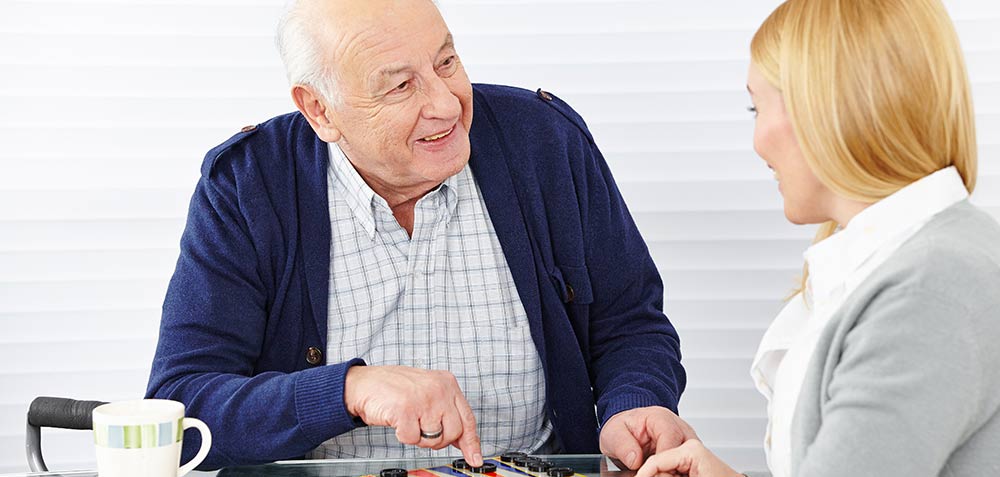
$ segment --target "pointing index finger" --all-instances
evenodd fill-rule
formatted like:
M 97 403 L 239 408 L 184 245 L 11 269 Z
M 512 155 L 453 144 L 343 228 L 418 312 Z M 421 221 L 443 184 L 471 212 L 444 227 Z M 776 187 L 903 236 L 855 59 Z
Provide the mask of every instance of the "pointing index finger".
M 463 396 L 460 395 L 455 398 L 455 404 L 458 410 L 462 423 L 463 430 L 462 434 L 459 438 L 457 445 L 462 452 L 464 458 L 472 467 L 479 467 L 483 465 L 483 460 L 479 437 L 476 428 L 476 420 L 473 411 Z

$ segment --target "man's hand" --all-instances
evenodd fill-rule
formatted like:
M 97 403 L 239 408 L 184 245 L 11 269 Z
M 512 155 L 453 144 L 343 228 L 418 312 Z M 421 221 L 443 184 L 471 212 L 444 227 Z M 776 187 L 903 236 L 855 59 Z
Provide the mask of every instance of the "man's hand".
M 467 402 L 453 374 L 446 371 L 426 370 L 400 366 L 354 366 L 348 370 L 345 381 L 344 397 L 348 412 L 359 417 L 368 425 L 393 427 L 400 443 L 438 450 L 453 444 L 460 449 L 466 461 L 473 466 L 482 466 L 483 459 L 473 411 Z
M 661 452 L 649 458 L 644 465 L 640 468 L 635 477 L 661 477 L 665 476 L 710 477 L 743 477 L 743 474 L 738 473 L 713 454 L 697 439 L 693 439 L 686 442 L 679 447 Z
M 667 408 L 655 406 L 624 411 L 614 415 L 604 425 L 600 434 L 600 449 L 602 453 L 619 461 L 632 470 L 638 469 L 648 457 L 656 453 L 677 447 L 689 439 L 697 439 L 697 435 L 689 425 Z

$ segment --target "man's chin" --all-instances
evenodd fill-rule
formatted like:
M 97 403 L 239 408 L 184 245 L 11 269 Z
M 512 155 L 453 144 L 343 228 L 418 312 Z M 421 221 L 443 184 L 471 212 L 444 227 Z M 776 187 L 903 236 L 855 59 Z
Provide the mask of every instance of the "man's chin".
M 468 153 L 463 155 L 455 156 L 446 162 L 443 173 L 446 174 L 445 179 L 459 173 L 468 163 L 470 155 Z
M 418 162 L 438 171 L 442 174 L 447 174 L 447 178 L 457 173 L 467 164 L 470 158 L 470 147 L 461 147 L 457 144 L 447 149 L 438 151 L 418 151 L 416 158 Z

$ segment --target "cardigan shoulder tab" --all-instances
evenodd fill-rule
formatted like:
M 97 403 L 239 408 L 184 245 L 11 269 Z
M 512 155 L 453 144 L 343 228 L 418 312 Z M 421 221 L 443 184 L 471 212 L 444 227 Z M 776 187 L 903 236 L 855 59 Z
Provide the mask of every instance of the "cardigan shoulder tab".
M 248 151 L 253 151 L 267 157 L 276 157 L 282 154 L 299 143 L 310 144 L 316 139 L 305 119 L 297 110 L 271 118 L 261 123 L 244 126 L 235 134 L 224 142 L 213 148 L 206 154 L 201 171 L 203 176 L 209 176 L 223 158 L 248 158 Z
M 488 84 L 474 84 L 474 90 L 488 104 L 501 124 L 531 122 L 534 128 L 546 129 L 552 132 L 564 131 L 582 134 L 592 145 L 594 140 L 583 118 L 570 106 L 554 94 L 540 88 L 534 92 L 521 88 Z
M 214 168 L 219 159 L 236 145 L 259 132 L 259 124 L 243 126 L 237 133 L 224 142 L 213 148 L 206 154 L 202 167 L 201 172 L 203 176 L 209 176 Z
M 590 143 L 595 142 L 583 118 L 571 107 L 564 101 L 552 93 L 540 88 L 536 92 L 536 96 L 545 104 L 556 111 L 576 126 L 587 138 Z

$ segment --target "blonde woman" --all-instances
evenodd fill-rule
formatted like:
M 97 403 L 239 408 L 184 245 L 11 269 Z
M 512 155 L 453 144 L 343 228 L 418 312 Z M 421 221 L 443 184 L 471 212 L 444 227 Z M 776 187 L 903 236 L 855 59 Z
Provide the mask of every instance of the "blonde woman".
M 801 287 L 765 333 L 751 371 L 758 389 L 768 398 L 769 425 L 764 445 L 773 476 L 1000 476 L 1000 225 L 967 201 L 976 178 L 976 146 L 970 90 L 958 41 L 951 21 L 939 0 L 788 0 L 772 13 L 753 38 L 748 84 L 756 116 L 754 146 L 778 179 L 787 219 L 796 224 L 822 224 L 813 246 L 805 252 L 806 272 Z M 695 439 L 678 448 L 651 457 L 637 475 L 740 476 Z

